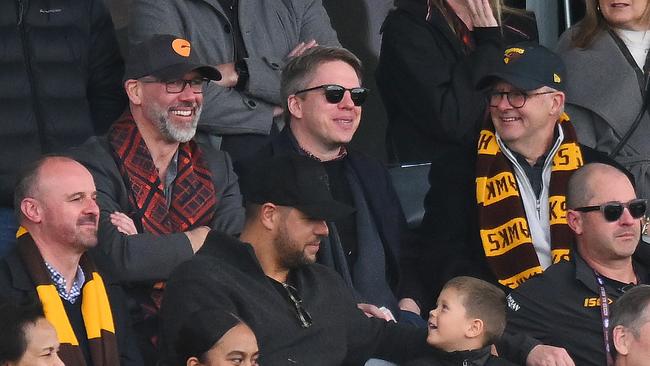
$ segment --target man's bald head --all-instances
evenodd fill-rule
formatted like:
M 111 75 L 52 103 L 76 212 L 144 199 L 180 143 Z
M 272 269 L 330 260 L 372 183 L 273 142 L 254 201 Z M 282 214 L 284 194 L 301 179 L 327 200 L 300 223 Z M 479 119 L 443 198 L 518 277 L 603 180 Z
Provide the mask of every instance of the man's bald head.
M 629 177 L 619 169 L 610 165 L 599 163 L 591 163 L 585 165 L 576 171 L 571 177 L 568 183 L 567 196 L 567 208 L 571 209 L 588 205 L 590 201 L 594 196 L 598 187 L 597 181 L 599 177 L 615 177 L 624 176 L 629 182 Z M 633 185 L 631 180 L 629 184 Z
M 44 165 L 55 162 L 66 162 L 72 164 L 80 164 L 73 159 L 65 156 L 57 155 L 45 155 L 28 164 L 21 169 L 17 177 L 14 189 L 14 207 L 17 220 L 22 223 L 24 217 L 21 211 L 21 202 L 27 197 L 34 196 L 37 194 L 40 183 L 40 175 Z

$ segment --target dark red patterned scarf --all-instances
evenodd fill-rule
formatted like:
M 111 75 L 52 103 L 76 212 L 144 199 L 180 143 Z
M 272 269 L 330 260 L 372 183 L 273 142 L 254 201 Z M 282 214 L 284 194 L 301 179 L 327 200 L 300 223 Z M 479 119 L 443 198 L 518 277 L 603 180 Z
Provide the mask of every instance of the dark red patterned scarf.
M 202 151 L 194 141 L 179 144 L 178 153 L 178 165 L 177 174 L 172 186 L 173 198 L 169 207 L 164 193 L 164 187 L 149 151 L 130 113 L 126 113 L 120 120 L 113 124 L 109 131 L 108 138 L 113 150 L 113 155 L 129 193 L 129 201 L 132 211 L 127 213 L 136 223 L 140 222 L 143 231 L 157 235 L 162 235 L 186 231 L 199 226 L 210 226 L 217 206 L 216 189 Z M 165 285 L 164 281 L 153 284 L 149 294 L 149 301 L 140 303 L 146 321 L 156 323 L 162 300 Z M 158 337 L 154 333 L 149 334 L 152 344 L 156 346 Z
M 127 213 L 136 221 L 140 221 L 144 232 L 160 235 L 186 231 L 197 226 L 209 226 L 213 218 L 217 202 L 213 181 L 202 151 L 194 141 L 180 144 L 178 152 L 178 172 L 172 190 L 174 197 L 168 209 L 163 185 L 149 151 L 131 115 L 127 114 L 120 120 L 112 125 L 108 137 L 113 149 L 113 154 L 129 193 L 129 202 L 134 212 Z

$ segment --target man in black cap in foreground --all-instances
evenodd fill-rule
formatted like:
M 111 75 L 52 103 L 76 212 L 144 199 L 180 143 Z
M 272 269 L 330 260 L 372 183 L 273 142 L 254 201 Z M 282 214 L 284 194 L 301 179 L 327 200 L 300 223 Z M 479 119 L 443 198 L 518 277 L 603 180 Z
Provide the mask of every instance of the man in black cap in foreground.
M 239 240 L 216 231 L 209 234 L 204 245 L 194 258 L 178 267 L 167 283 L 167 290 L 162 310 L 162 353 L 167 364 L 178 363 L 173 347 L 181 325 L 189 314 L 207 307 L 219 307 L 238 316 L 254 330 L 260 345 L 260 365 L 358 365 L 373 357 L 401 361 L 425 351 L 426 330 L 367 317 L 358 309 L 349 289 L 336 272 L 315 262 L 321 239 L 329 235 L 326 222 L 351 213 L 352 208 L 334 200 L 329 192 L 327 174 L 319 163 L 307 157 L 292 155 L 261 160 L 248 174 L 250 178 L 242 188 L 246 203 L 246 221 Z
M 87 167 L 93 176 L 97 189 L 97 201 L 101 209 L 98 234 L 99 248 L 110 255 L 130 296 L 139 307 L 138 311 L 133 311 L 135 327 L 147 357 L 147 364 L 154 363 L 157 354 L 153 347 L 158 324 L 157 317 L 165 281 L 176 266 L 191 257 L 201 246 L 210 228 L 233 234 L 239 232 L 243 223 L 243 209 L 237 179 L 227 154 L 196 143 L 193 139 L 201 111 L 204 87 L 211 80 L 218 80 L 221 76 L 214 67 L 203 65 L 187 40 L 168 35 L 158 35 L 132 48 L 127 61 L 124 87 L 129 98 L 129 110 L 113 124 L 106 136 L 92 138 L 71 154 Z

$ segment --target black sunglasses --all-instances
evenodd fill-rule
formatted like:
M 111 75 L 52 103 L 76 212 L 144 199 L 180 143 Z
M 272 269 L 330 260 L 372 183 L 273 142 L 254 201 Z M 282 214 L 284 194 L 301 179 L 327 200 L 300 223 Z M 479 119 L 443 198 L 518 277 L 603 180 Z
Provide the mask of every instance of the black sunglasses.
M 299 296 L 296 288 L 286 283 L 281 283 L 287 292 L 289 298 L 293 304 L 299 321 L 303 328 L 309 328 L 312 324 L 312 320 L 311 316 L 307 310 L 302 306 L 302 300 Z
M 572 210 L 582 212 L 601 211 L 605 219 L 609 222 L 613 222 L 619 219 L 622 215 L 625 207 L 629 210 L 631 216 L 635 219 L 641 218 L 645 215 L 647 208 L 647 199 L 634 199 L 626 203 L 616 202 L 610 202 L 597 206 L 590 206 L 575 208 Z
M 362 87 L 358 87 L 347 89 L 342 86 L 334 84 L 326 84 L 298 91 L 293 94 L 296 95 L 303 93 L 320 89 L 324 90 L 324 94 L 326 99 L 329 103 L 335 104 L 340 102 L 343 98 L 346 91 L 350 91 L 351 98 L 355 106 L 361 106 L 365 101 L 370 90 L 370 89 Z

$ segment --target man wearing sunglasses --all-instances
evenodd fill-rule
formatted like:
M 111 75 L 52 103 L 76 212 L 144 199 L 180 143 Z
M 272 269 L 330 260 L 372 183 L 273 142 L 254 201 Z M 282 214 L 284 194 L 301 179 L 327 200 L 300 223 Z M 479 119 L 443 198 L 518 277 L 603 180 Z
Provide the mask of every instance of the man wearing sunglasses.
M 128 292 L 142 308 L 134 324 L 138 333 L 146 339 L 142 344 L 151 344 L 149 339 L 157 329 L 157 314 L 162 295 L 163 284 L 175 266 L 191 257 L 201 247 L 210 227 L 233 234 L 238 233 L 243 223 L 243 211 L 237 179 L 227 154 L 193 141 L 203 102 L 203 90 L 208 82 L 220 79 L 220 73 L 213 67 L 203 65 L 187 40 L 168 35 L 157 35 L 133 47 L 127 61 L 124 87 L 129 98 L 129 110 L 113 124 L 106 136 L 93 138 L 72 154 L 93 173 L 98 192 L 97 200 L 101 210 L 99 229 L 99 247 L 111 256 L 122 278 L 128 285 Z M 150 346 L 147 364 L 155 364 L 156 353 Z
M 361 122 L 362 105 L 370 91 L 361 86 L 361 64 L 357 57 L 347 50 L 341 48 L 315 47 L 289 62 L 282 73 L 282 90 L 287 127 L 250 161 L 255 161 L 263 157 L 287 154 L 297 154 L 307 156 L 320 163 L 327 171 L 333 196 L 356 209 L 356 213 L 340 217 L 334 222 L 328 222 L 329 234 L 319 252 L 318 261 L 337 270 L 351 289 L 355 291 L 360 306 L 370 315 L 392 320 L 424 323 L 419 316 L 419 308 L 411 296 L 398 293 L 398 283 L 405 289 L 412 281 L 407 274 L 400 278 L 400 251 L 407 251 L 405 237 L 406 221 L 387 171 L 379 161 L 372 159 L 348 146 Z M 247 179 L 245 172 L 248 164 L 244 162 L 239 170 L 242 181 Z M 398 304 L 401 294 L 405 299 Z
M 172 34 L 191 39 L 195 48 L 208 63 L 217 67 L 223 77 L 206 88 L 204 112 L 200 120 L 197 141 L 207 140 L 213 147 L 229 152 L 234 162 L 249 157 L 269 142 L 283 126 L 280 87 L 280 74 L 287 61 L 316 45 L 339 46 L 337 35 L 331 24 L 322 0 L 284 0 L 280 1 L 250 0 L 131 0 L 130 12 L 129 37 L 131 43 L 140 41 L 158 33 Z
M 525 333 L 540 342 L 566 348 L 575 365 L 587 366 L 610 365 L 611 330 L 609 324 L 611 305 L 627 290 L 636 285 L 648 283 L 648 267 L 632 258 L 639 244 L 642 219 L 647 210 L 647 200 L 637 198 L 634 187 L 627 175 L 618 169 L 609 165 L 595 163 L 586 165 L 575 172 L 569 181 L 567 197 L 567 222 L 575 236 L 575 247 L 570 260 L 554 264 L 541 275 L 531 279 L 512 292 L 508 298 L 508 322 L 507 331 Z M 525 352 L 537 342 L 533 341 L 519 351 Z M 565 360 L 565 365 L 571 365 L 570 360 Z
M 355 209 L 331 197 L 328 174 L 320 163 L 306 156 L 291 154 L 261 159 L 249 166 L 249 179 L 241 183 L 247 208 L 245 224 L 239 239 L 214 231 L 209 234 L 203 247 L 196 256 L 176 269 L 167 283 L 167 291 L 162 310 L 162 348 L 165 364 L 178 365 L 185 360 L 176 360 L 174 345 L 179 335 L 178 331 L 192 312 L 207 308 L 220 308 L 238 316 L 254 330 L 260 346 L 259 365 L 361 365 L 372 356 L 400 362 L 427 350 L 425 329 L 367 317 L 358 309 L 350 289 L 335 271 L 315 262 L 329 232 L 328 223 L 351 214 Z

